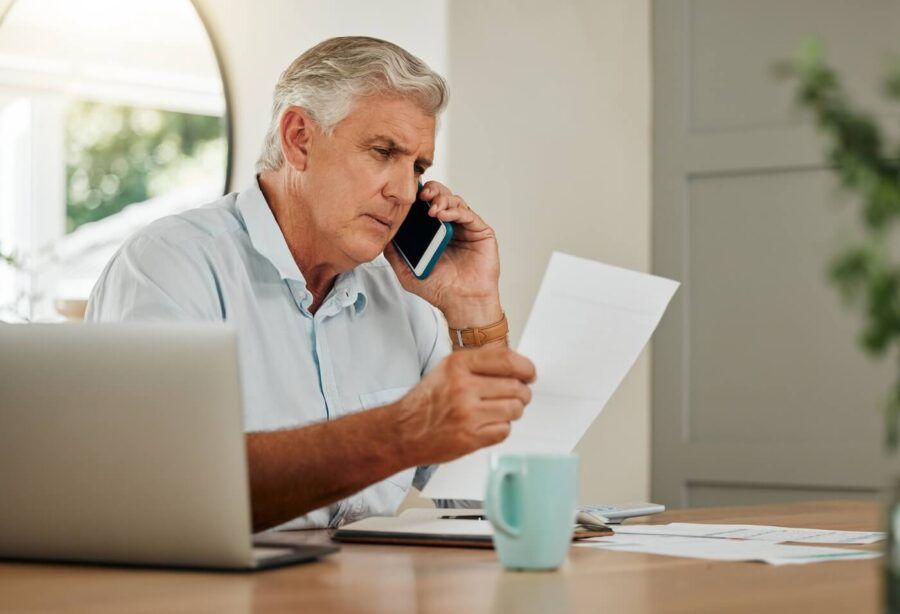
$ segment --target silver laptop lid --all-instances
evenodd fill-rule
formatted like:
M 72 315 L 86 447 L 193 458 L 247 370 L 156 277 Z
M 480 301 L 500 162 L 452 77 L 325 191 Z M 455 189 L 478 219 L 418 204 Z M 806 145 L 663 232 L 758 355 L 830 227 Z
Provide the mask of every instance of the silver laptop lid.
M 251 528 L 235 332 L 224 324 L 50 324 L 0 325 L 0 557 L 219 567 L 246 567 L 251 559 Z

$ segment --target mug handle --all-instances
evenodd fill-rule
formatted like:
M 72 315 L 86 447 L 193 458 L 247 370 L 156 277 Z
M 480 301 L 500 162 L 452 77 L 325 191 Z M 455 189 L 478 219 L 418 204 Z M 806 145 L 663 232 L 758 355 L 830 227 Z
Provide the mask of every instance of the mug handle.
M 520 529 L 512 526 L 503 518 L 501 500 L 501 488 L 504 481 L 508 478 L 516 478 L 519 473 L 512 469 L 506 468 L 491 473 L 489 476 L 487 504 L 486 511 L 492 525 L 503 533 L 510 537 L 515 538 L 519 536 L 521 531 Z

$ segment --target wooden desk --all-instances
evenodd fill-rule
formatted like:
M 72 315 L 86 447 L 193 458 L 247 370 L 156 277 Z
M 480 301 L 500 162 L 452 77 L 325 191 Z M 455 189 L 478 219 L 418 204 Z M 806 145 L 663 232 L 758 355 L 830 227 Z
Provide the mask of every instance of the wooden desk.
M 730 563 L 574 548 L 560 572 L 520 573 L 502 571 L 492 551 L 440 548 L 345 545 L 342 551 L 317 563 L 252 574 L 153 571 L 85 566 L 29 564 L 0 564 L 0 612 L 209 612 L 226 613 L 267 612 L 498 612 L 877 612 L 880 606 L 880 560 L 774 567 L 759 563 Z M 850 530 L 878 530 L 881 526 L 879 506 L 868 502 L 820 502 L 748 507 L 699 509 L 670 512 L 653 518 L 653 522 L 686 521 L 747 523 Z M 311 542 L 328 538 L 321 531 L 304 533 Z

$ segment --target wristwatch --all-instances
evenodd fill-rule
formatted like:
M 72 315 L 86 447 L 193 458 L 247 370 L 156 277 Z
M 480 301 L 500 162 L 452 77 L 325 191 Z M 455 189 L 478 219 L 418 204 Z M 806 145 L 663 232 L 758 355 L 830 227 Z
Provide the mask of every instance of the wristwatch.
M 475 327 L 460 329 L 449 327 L 450 335 L 454 348 L 470 348 L 479 347 L 496 340 L 505 339 L 508 335 L 509 330 L 508 323 L 505 312 L 499 321 L 483 327 Z

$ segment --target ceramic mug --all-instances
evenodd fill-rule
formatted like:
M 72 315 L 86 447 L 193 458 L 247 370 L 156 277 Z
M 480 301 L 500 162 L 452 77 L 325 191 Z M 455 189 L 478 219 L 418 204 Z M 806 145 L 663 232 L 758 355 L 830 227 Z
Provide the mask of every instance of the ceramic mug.
M 578 456 L 573 454 L 531 453 L 493 453 L 491 460 L 484 505 L 486 514 L 494 528 L 493 540 L 495 549 L 504 567 L 515 570 L 549 570 L 558 568 L 564 560 L 571 543 L 576 511 L 578 466 Z

